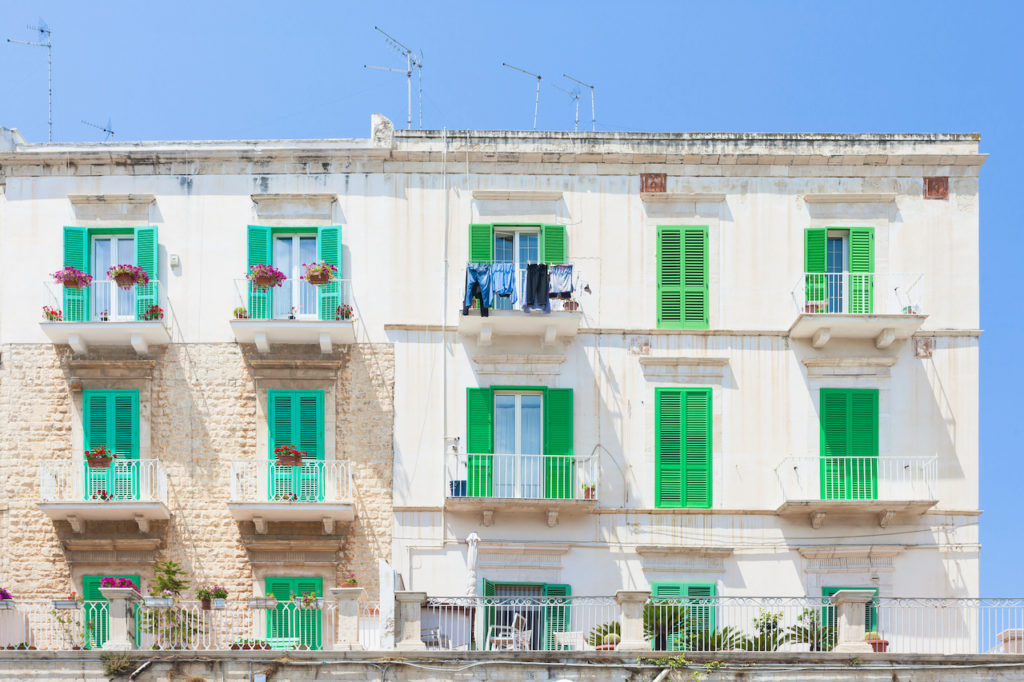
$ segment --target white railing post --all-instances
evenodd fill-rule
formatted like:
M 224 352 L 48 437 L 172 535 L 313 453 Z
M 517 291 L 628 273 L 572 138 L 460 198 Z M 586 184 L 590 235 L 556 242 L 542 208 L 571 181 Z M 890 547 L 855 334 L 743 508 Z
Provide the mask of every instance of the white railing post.
M 645 606 L 651 595 L 650 590 L 618 590 L 615 595 L 621 611 L 620 634 L 621 639 L 616 649 L 622 651 L 642 651 L 649 650 L 650 646 L 644 637 L 643 618 Z
M 867 604 L 875 598 L 874 590 L 840 590 L 832 595 L 831 600 L 835 606 L 838 630 L 837 644 L 832 651 L 847 653 L 869 653 L 873 651 L 872 647 L 865 641 L 866 627 L 865 619 Z
M 106 588 L 100 587 L 100 593 L 109 601 L 108 610 L 109 636 L 106 642 L 102 645 L 102 649 L 107 650 L 127 651 L 134 649 L 135 615 L 134 604 L 142 601 L 142 597 L 136 590 L 129 588 Z
M 396 591 L 395 598 L 398 617 L 395 649 L 403 651 L 415 651 L 426 650 L 426 646 L 421 637 L 421 607 L 427 598 L 426 592 Z
M 336 605 L 337 630 L 335 636 L 334 650 L 349 651 L 358 651 L 363 650 L 359 637 L 359 622 L 361 613 L 360 600 L 365 597 L 365 590 L 360 587 L 339 587 L 330 589 L 330 594 Z

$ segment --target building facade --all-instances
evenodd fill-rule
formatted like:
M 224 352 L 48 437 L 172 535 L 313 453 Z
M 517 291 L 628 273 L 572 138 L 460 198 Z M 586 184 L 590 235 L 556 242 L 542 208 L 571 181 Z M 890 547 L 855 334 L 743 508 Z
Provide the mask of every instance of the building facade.
M 399 131 L 375 117 L 371 139 L 315 141 L 23 144 L 10 133 L 0 159 L 0 426 L 5 505 L 0 512 L 3 580 L 24 595 L 87 590 L 98 575 L 138 576 L 146 584 L 153 560 L 176 559 L 201 583 L 219 583 L 239 595 L 329 589 L 353 573 L 376 596 L 379 558 L 389 561 L 407 588 L 435 595 L 609 595 L 620 589 L 652 589 L 655 595 L 826 596 L 838 588 L 869 588 L 884 596 L 978 596 L 978 174 L 984 158 L 975 135 L 655 134 Z M 338 282 L 319 288 L 302 281 L 302 264 L 323 260 L 338 268 Z M 106 270 L 122 263 L 143 269 L 149 282 L 121 290 Z M 244 278 L 256 264 L 273 265 L 289 279 L 263 290 Z M 64 288 L 50 274 L 68 265 L 93 276 L 87 288 Z M 120 453 L 106 470 L 87 465 L 81 453 L 101 445 Z M 300 467 L 276 465 L 274 450 L 286 444 L 307 452 Z

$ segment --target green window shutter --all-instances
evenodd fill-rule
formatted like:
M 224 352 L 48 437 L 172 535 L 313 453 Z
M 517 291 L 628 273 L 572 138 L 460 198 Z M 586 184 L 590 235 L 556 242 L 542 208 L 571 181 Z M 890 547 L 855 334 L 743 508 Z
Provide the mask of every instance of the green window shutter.
M 873 310 L 874 282 L 874 228 L 868 227 L 855 227 L 849 229 L 849 248 L 850 252 L 849 273 L 850 282 L 849 286 L 850 294 L 849 311 L 853 314 L 871 314 Z
M 493 493 L 493 391 L 489 388 L 467 388 L 467 423 L 466 438 L 468 458 L 468 497 L 491 497 Z
M 553 603 L 546 602 L 543 611 L 542 649 L 547 650 L 553 650 L 557 648 L 554 637 L 554 633 L 570 631 L 571 589 L 569 585 L 563 584 L 544 584 L 543 589 L 543 596 L 550 598 L 565 598 Z
M 65 267 L 73 267 L 85 273 L 90 273 L 89 252 L 89 241 L 88 228 L 65 226 L 63 234 L 63 263 Z M 87 321 L 89 317 L 88 302 L 89 302 L 88 289 L 68 289 L 61 287 L 63 294 L 63 304 L 64 320 L 69 321 Z
M 544 393 L 543 401 L 544 421 L 544 481 L 545 499 L 574 499 L 575 488 L 573 454 L 573 389 L 557 389 L 547 388 Z
M 480 262 L 493 262 L 494 239 L 493 234 L 493 225 L 489 224 L 469 224 L 469 262 L 475 263 Z
M 82 595 L 84 602 L 83 621 L 85 649 L 98 649 L 108 640 L 110 631 L 109 622 L 109 610 L 108 601 L 100 591 L 101 580 L 106 577 L 125 578 L 132 580 L 141 589 L 141 580 L 139 575 L 120 575 L 105 574 L 101 575 L 86 575 L 82 577 Z M 136 608 L 136 630 L 135 635 L 137 647 L 139 643 L 138 611 Z
M 340 226 L 324 226 L 317 229 L 317 246 L 319 259 L 337 267 L 336 280 L 326 285 L 318 286 L 319 306 L 319 315 L 321 320 L 334 320 L 338 308 L 343 302 L 342 279 L 342 242 Z
M 267 395 L 268 411 L 269 459 L 275 459 L 274 449 L 284 445 L 293 445 L 296 449 L 307 452 L 303 465 L 298 467 L 280 466 L 273 462 L 268 463 L 271 472 L 269 491 L 270 499 L 280 499 L 282 495 L 293 494 L 301 501 L 322 501 L 324 496 L 322 469 L 318 463 L 324 459 L 324 391 L 269 390 Z
M 482 629 L 476 633 L 477 642 L 487 642 L 487 637 L 490 632 L 490 627 L 494 624 L 495 620 L 496 611 L 493 600 L 487 600 L 483 615 Z M 492 598 L 496 596 L 496 587 L 495 583 L 484 578 L 482 582 L 481 596 Z
M 137 390 L 88 390 L 83 392 L 83 427 L 85 448 L 90 449 L 100 446 L 106 447 L 117 456 L 109 468 L 92 468 L 85 464 L 85 475 L 84 498 L 88 500 L 95 492 L 104 491 L 113 495 L 115 500 L 133 500 L 139 497 L 139 480 L 137 464 L 132 461 L 139 459 L 139 395 Z
M 672 226 L 660 225 L 657 229 L 657 305 L 658 327 L 668 329 L 707 329 L 709 324 L 708 309 L 709 290 L 708 259 L 708 226 Z
M 272 264 L 272 256 L 271 231 L 269 227 L 249 225 L 247 229 L 247 263 L 245 275 L 249 275 L 249 268 L 254 265 L 263 264 L 267 265 Z M 272 288 L 261 292 L 253 283 L 249 282 L 249 316 L 253 319 L 269 319 L 273 317 L 272 296 Z
M 822 622 L 832 629 L 836 628 L 838 619 L 835 607 L 830 605 L 830 598 L 837 592 L 844 590 L 871 590 L 874 594 L 876 599 L 868 602 L 865 606 L 865 630 L 868 632 L 877 631 L 878 623 L 878 604 L 877 600 L 878 592 L 878 588 L 864 587 L 822 587 L 822 594 L 823 600 L 826 604 L 824 617 L 822 618 Z
M 699 603 L 699 600 L 714 597 L 716 593 L 716 585 L 712 583 L 701 584 L 697 583 L 690 583 L 685 585 L 686 598 L 696 601 L 689 609 L 689 618 L 690 630 L 698 632 L 712 632 L 715 628 L 715 607 L 709 603 Z
M 540 258 L 543 263 L 552 264 L 562 264 L 567 262 L 566 235 L 566 226 L 562 225 L 542 225 L 540 233 Z
M 297 614 L 297 635 L 301 643 L 306 645 L 312 650 L 322 650 L 322 614 L 320 609 L 298 609 Z M 295 578 L 295 593 L 300 596 L 304 593 L 311 592 L 323 598 L 323 579 L 319 577 Z
M 681 228 L 673 226 L 657 226 L 657 327 L 671 329 L 682 328 L 683 320 L 683 292 L 682 233 Z
M 807 302 L 818 302 L 826 300 L 827 243 L 827 228 L 810 228 L 804 230 L 804 261 L 805 283 L 805 297 Z
M 688 389 L 683 393 L 684 399 L 685 428 L 684 435 L 685 458 L 684 465 L 684 506 L 692 508 L 711 508 L 711 484 L 711 389 Z
M 156 226 L 135 227 L 134 233 L 135 255 L 135 265 L 143 269 L 149 278 L 149 283 L 141 286 L 137 285 L 133 288 L 136 298 L 136 319 L 142 319 L 149 307 L 153 305 L 158 305 L 158 282 L 159 278 L 158 265 L 158 232 Z
M 267 612 L 267 639 L 273 648 L 290 648 L 299 640 L 295 634 L 296 630 L 293 616 L 295 607 L 289 603 L 290 596 L 294 591 L 293 579 L 289 578 L 267 577 L 265 581 L 265 595 L 273 594 L 278 601 L 275 607 Z
M 716 585 L 712 583 L 655 582 L 651 584 L 652 597 L 661 599 L 668 602 L 660 607 L 661 619 L 645 627 L 654 647 L 675 651 L 691 649 L 695 650 L 707 644 L 709 632 L 715 630 L 716 610 L 712 603 L 699 603 L 699 600 L 716 596 Z
M 710 508 L 712 504 L 712 469 L 711 388 L 683 389 L 655 388 L 656 508 Z
M 683 415 L 682 396 L 681 391 L 670 389 L 656 389 L 655 445 L 656 453 L 655 471 L 656 483 L 656 508 L 678 508 L 683 506 L 682 425 Z
M 820 389 L 820 482 L 822 499 L 877 499 L 878 490 L 877 469 L 878 445 L 878 389 Z
M 708 273 L 708 226 L 688 226 L 683 229 L 683 264 L 684 268 L 683 287 L 683 329 L 708 329 L 708 302 L 709 296 Z

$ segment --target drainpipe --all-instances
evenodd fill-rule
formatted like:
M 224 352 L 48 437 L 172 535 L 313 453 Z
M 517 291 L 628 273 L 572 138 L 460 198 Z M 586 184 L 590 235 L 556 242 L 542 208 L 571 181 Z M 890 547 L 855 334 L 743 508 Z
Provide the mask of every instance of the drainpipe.
M 441 490 L 442 496 L 441 517 L 443 547 L 447 540 L 446 512 L 443 498 L 446 494 L 446 481 L 448 446 L 448 392 L 446 308 L 448 304 L 449 248 L 450 216 L 450 207 L 446 160 L 447 154 L 447 132 L 445 126 L 442 130 L 442 186 L 444 194 L 444 236 L 443 240 L 441 321 L 442 339 L 442 465 L 440 472 L 442 481 Z M 411 584 L 412 567 L 410 562 L 409 571 Z
M 129 677 L 129 681 L 134 680 L 137 675 L 149 666 L 150 666 L 153 661 L 150 659 L 145 662 L 134 671 Z

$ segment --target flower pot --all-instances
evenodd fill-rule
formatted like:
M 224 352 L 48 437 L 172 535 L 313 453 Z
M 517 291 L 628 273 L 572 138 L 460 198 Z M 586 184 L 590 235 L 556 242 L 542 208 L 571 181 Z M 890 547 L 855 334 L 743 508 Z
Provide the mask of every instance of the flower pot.
M 131 274 L 119 274 L 114 277 L 114 280 L 117 286 L 122 289 L 130 289 L 135 283 L 135 277 Z
M 109 468 L 112 461 L 112 457 L 100 457 L 96 458 L 91 457 L 87 458 L 89 467 L 94 468 Z
M 563 309 L 567 311 L 574 311 L 578 310 L 579 306 L 578 302 L 574 300 L 570 299 L 563 302 Z
M 74 599 L 56 599 L 52 601 L 53 609 L 64 610 L 78 609 L 80 605 L 78 601 Z
M 617 644 L 603 644 L 595 647 L 595 650 L 600 651 L 610 651 L 615 650 Z
M 13 599 L 0 599 L 0 610 L 9 610 L 15 608 L 15 603 Z
M 254 286 L 263 291 L 265 291 L 274 285 L 275 280 L 273 278 L 264 276 L 258 276 L 253 279 Z
M 174 601 L 173 597 L 162 597 L 148 596 L 143 599 L 146 606 L 161 608 L 173 607 Z
M 303 599 L 300 597 L 296 597 L 292 600 L 299 608 L 306 609 L 316 609 L 323 608 L 323 604 L 324 602 L 323 598 L 318 598 L 313 602 L 306 604 L 303 603 Z
M 275 598 L 252 598 L 248 600 L 248 607 L 251 609 L 271 609 L 276 607 L 277 601 Z
M 316 286 L 322 286 L 330 283 L 334 278 L 334 274 L 327 270 L 316 273 L 312 273 L 307 276 L 307 281 Z
M 214 610 L 222 610 L 226 608 L 226 598 L 214 598 L 212 601 L 212 606 Z
M 76 281 L 64 281 L 63 285 L 65 289 L 78 290 L 84 288 L 84 284 L 80 281 L 74 280 Z
M 233 643 L 229 646 L 231 650 L 241 650 L 243 646 L 242 644 L 238 643 Z
M 889 644 L 887 640 L 877 639 L 870 640 L 865 640 L 872 648 L 874 652 L 879 653 L 883 653 L 887 651 L 888 644 Z
M 596 489 L 594 488 L 583 488 L 584 495 L 584 499 L 589 500 L 595 499 Z
M 211 610 L 211 599 L 207 598 L 208 599 L 200 599 L 201 610 Z
M 291 455 L 278 455 L 276 459 L 277 465 L 282 466 L 302 466 L 302 457 L 297 455 L 293 456 Z

